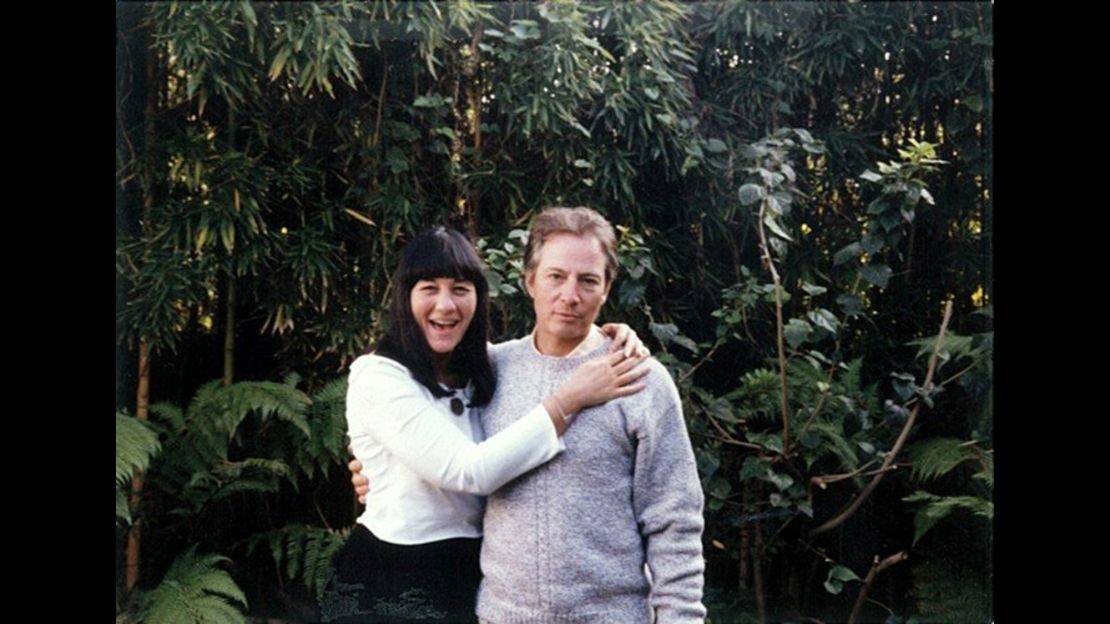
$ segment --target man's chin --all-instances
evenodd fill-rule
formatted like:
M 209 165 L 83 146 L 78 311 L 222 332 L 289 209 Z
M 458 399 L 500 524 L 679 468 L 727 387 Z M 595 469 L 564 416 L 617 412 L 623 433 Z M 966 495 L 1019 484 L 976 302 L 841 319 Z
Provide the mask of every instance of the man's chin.
M 553 337 L 562 342 L 579 342 L 587 336 L 590 325 L 582 325 L 579 323 L 555 323 L 556 326 L 551 333 Z

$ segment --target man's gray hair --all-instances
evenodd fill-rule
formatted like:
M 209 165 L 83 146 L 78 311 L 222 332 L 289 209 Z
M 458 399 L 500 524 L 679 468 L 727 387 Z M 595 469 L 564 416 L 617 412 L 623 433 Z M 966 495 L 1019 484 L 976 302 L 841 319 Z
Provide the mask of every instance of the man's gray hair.
M 530 226 L 528 241 L 524 252 L 525 267 L 527 271 L 534 271 L 538 265 L 539 253 L 547 239 L 555 234 L 568 233 L 580 236 L 592 235 L 599 241 L 606 257 L 605 277 L 607 286 L 612 283 L 618 272 L 617 238 L 612 224 L 603 216 L 595 210 L 585 207 L 551 207 L 545 209 L 533 218 Z

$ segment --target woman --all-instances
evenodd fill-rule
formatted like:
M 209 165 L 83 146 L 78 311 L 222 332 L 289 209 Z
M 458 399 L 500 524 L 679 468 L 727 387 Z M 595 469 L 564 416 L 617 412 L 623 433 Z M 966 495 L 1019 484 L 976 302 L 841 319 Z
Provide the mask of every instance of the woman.
M 330 622 L 474 621 L 474 601 L 480 577 L 478 561 L 484 495 L 557 455 L 563 448 L 559 438 L 581 409 L 639 391 L 644 386 L 633 384 L 649 369 L 637 366 L 642 356 L 627 357 L 621 352 L 582 365 L 570 379 L 509 428 L 485 440 L 476 409 L 488 403 L 494 393 L 494 374 L 487 354 L 488 318 L 488 287 L 477 255 L 467 239 L 456 231 L 438 226 L 421 234 L 407 246 L 393 278 L 390 325 L 375 354 L 364 355 L 351 364 L 347 401 L 347 417 L 353 452 L 376 487 L 346 544 L 335 559 L 333 574 L 321 602 L 321 618 Z

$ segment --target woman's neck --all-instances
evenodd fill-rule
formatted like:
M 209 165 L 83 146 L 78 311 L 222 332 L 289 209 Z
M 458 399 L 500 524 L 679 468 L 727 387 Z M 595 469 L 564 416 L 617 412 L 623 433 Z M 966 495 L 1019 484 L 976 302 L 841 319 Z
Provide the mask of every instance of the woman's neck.
M 449 387 L 454 387 L 457 385 L 458 377 L 451 369 L 451 354 L 433 354 L 432 361 L 432 365 L 436 380 L 438 382 Z

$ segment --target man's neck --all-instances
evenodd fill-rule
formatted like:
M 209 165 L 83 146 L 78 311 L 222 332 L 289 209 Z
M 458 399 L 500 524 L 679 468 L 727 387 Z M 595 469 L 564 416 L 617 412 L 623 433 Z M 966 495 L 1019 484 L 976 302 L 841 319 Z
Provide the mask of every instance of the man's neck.
M 592 350 L 603 340 L 599 330 L 592 324 L 588 333 L 582 339 L 572 343 L 558 340 L 550 336 L 543 335 L 534 328 L 532 334 L 533 347 L 541 354 L 554 357 L 568 357 L 582 354 Z

